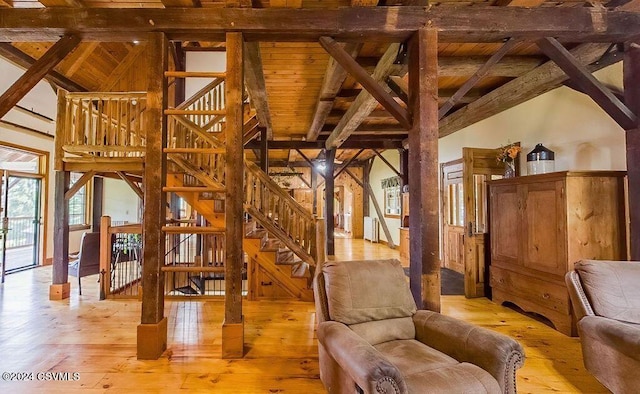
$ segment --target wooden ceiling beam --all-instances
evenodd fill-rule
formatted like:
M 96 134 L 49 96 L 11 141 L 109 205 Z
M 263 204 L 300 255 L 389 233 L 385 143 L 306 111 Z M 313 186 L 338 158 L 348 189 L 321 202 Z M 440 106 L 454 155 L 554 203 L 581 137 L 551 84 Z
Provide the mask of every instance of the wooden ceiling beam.
M 376 139 L 372 138 L 368 140 L 353 139 L 353 141 L 348 140 L 338 149 L 396 149 L 402 147 L 402 138 L 392 139 Z M 269 150 L 286 149 L 323 149 L 325 146 L 325 141 L 321 140 L 315 141 L 269 141 Z M 245 149 L 259 149 L 259 141 L 253 140 L 245 145 Z
M 537 46 L 551 59 L 588 95 L 625 130 L 635 129 L 637 125 L 637 117 L 630 109 L 609 90 L 600 83 L 583 64 L 576 59 L 567 49 L 554 38 L 546 38 L 536 41 Z
M 0 55 L 12 63 L 24 69 L 28 69 L 37 61 L 35 59 L 8 43 L 0 43 Z M 57 72 L 52 70 L 43 77 L 51 83 L 68 91 L 75 92 L 83 92 L 88 90 L 86 88 Z
M 396 44 L 392 44 L 385 54 L 374 72 L 373 76 L 357 64 L 357 63 L 336 41 L 329 37 L 321 37 L 319 41 L 323 48 L 365 88 L 368 94 L 384 107 L 403 126 L 407 128 L 411 127 L 410 117 L 408 111 L 397 102 L 394 99 L 389 93 L 390 88 L 383 83 L 391 72 L 394 61 L 398 50 L 394 48 Z M 341 128 L 339 124 L 327 143 L 327 149 L 339 147 L 341 143 L 348 138 L 349 133 L 354 130 L 358 125 L 351 121 L 351 126 Z M 362 113 L 359 109 L 357 113 Z
M 0 41 L 54 41 L 68 32 L 74 32 L 87 41 L 120 41 L 143 40 L 148 32 L 165 32 L 171 40 L 188 41 L 221 41 L 226 30 L 243 31 L 248 41 L 316 41 L 323 36 L 331 36 L 342 41 L 402 42 L 421 27 L 427 25 L 438 29 L 440 42 L 500 42 L 506 37 L 517 37 L 523 39 L 538 39 L 548 35 L 573 42 L 621 42 L 640 35 L 640 13 L 616 10 L 598 9 L 591 7 L 540 7 L 536 8 L 475 6 L 470 7 L 345 7 L 327 10 L 275 8 L 221 8 L 181 9 L 179 13 L 172 9 L 152 8 L 129 9 L 87 8 L 0 9 Z
M 337 95 L 341 88 L 347 76 L 347 71 L 331 56 L 325 74 L 311 125 L 306 137 L 307 141 L 315 141 L 323 126 L 327 117 L 332 109 Z M 343 48 L 352 58 L 356 58 L 359 52 L 362 47 L 362 43 L 346 43 Z
M 39 59 L 16 81 L 0 97 L 0 119 L 8 112 L 45 76 L 58 64 L 63 60 L 65 56 L 75 48 L 81 41 L 80 36 L 66 35 L 57 42 Z
M 251 102 L 256 111 L 256 115 L 261 127 L 266 128 L 269 140 L 272 138 L 272 121 L 268 103 L 268 99 L 259 42 L 244 42 L 244 52 L 245 56 L 244 63 L 244 79 Z
M 367 92 L 369 91 L 363 90 L 349 107 L 347 111 L 333 131 L 327 140 L 327 148 L 339 147 L 349 136 L 369 115 L 378 105 L 377 99 Z M 387 78 L 394 68 L 393 65 L 400 45 L 395 43 L 390 45 L 385 53 L 380 60 L 378 66 L 370 78 L 377 84 Z M 385 85 L 387 89 L 391 89 Z
M 520 42 L 510 38 L 504 45 L 489 58 L 487 62 L 482 65 L 439 109 L 438 115 L 441 120 L 459 101 L 463 97 L 483 78 L 487 75 L 488 71 L 492 68 L 505 56 L 508 51 L 512 49 L 514 45 Z
M 11 0 L 0 0 L 0 9 L 1 7 L 12 8 L 13 6 L 13 1 Z
M 444 118 L 439 123 L 440 138 L 446 136 L 475 123 L 490 117 L 556 88 L 569 78 L 553 61 L 549 61 L 520 77 L 508 82 Z M 592 72 L 600 69 L 610 64 L 610 62 L 596 63 L 609 48 L 609 44 L 598 43 L 580 44 L 570 52 L 581 64 L 590 64 L 589 68 Z M 623 59 L 620 55 L 619 60 Z

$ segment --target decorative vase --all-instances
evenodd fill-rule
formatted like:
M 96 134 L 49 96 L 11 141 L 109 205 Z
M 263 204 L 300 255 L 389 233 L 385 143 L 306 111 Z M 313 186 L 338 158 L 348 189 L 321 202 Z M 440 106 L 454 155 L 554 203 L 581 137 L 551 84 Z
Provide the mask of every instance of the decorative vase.
M 514 161 L 505 161 L 505 165 L 504 178 L 513 178 L 516 176 L 515 163 Z

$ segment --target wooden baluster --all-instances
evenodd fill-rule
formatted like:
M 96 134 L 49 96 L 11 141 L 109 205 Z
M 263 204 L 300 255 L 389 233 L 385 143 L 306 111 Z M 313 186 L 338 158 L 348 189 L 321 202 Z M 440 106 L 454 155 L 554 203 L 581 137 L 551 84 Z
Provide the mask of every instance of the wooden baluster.
M 82 134 L 83 136 L 82 123 L 81 125 L 82 119 L 82 103 L 80 99 L 75 99 L 76 106 L 75 117 L 74 121 L 75 135 L 75 141 L 74 145 L 81 146 L 83 145 L 83 141 Z
M 87 119 L 88 123 L 87 128 L 87 133 L 88 139 L 87 143 L 91 145 L 96 145 L 96 137 L 93 128 L 94 124 L 93 113 L 93 103 L 91 98 L 88 98 L 87 103 L 88 103 L 87 114 Z
M 97 140 L 96 144 L 101 146 L 105 145 L 103 125 L 103 120 L 102 120 L 104 108 L 104 104 L 102 99 L 98 98 L 97 104 L 96 122 L 96 126 L 97 130 L 96 133 L 98 141 Z

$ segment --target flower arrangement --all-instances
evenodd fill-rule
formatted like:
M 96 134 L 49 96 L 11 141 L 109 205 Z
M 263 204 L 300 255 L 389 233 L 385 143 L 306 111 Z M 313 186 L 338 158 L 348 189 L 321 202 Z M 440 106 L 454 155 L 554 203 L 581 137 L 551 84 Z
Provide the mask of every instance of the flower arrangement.
M 505 169 L 504 178 L 510 178 L 516 176 L 515 160 L 518 155 L 522 150 L 521 146 L 511 143 L 504 146 L 499 147 L 499 152 L 496 158 L 498 162 L 505 162 Z
M 499 152 L 497 156 L 497 162 L 513 163 L 515 159 L 522 150 L 521 146 L 512 143 L 507 145 L 499 147 Z

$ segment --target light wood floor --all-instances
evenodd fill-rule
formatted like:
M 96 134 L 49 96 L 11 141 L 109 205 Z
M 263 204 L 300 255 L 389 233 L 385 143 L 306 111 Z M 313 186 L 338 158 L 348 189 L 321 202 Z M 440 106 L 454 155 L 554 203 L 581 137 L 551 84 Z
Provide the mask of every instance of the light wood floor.
M 52 302 L 47 299 L 51 268 L 40 268 L 10 275 L 4 285 L 0 285 L 0 372 L 80 372 L 79 380 L 68 382 L 39 381 L 19 382 L 0 381 L 0 393 L 72 393 L 78 390 L 85 392 L 174 392 L 178 391 L 228 393 L 322 393 L 323 388 L 318 376 L 317 345 L 314 328 L 314 308 L 312 303 L 292 302 L 244 302 L 246 357 L 241 360 L 221 360 L 220 334 L 224 308 L 222 302 L 174 301 L 166 303 L 166 314 L 169 319 L 169 351 L 158 361 L 137 361 L 136 356 L 136 328 L 140 318 L 140 304 L 136 301 L 97 301 L 98 286 L 92 277 L 83 279 L 83 296 L 78 296 L 76 278 L 71 278 L 72 294 L 69 300 Z M 532 393 L 557 392 L 607 392 L 584 370 L 578 339 L 568 338 L 539 322 L 485 299 L 468 300 L 457 296 L 445 296 L 443 300 L 443 313 L 487 327 L 514 337 L 524 345 L 527 356 L 525 367 L 518 372 L 519 392 Z M 397 257 L 397 252 L 380 245 L 358 240 L 337 240 L 337 259 L 352 259 Z

